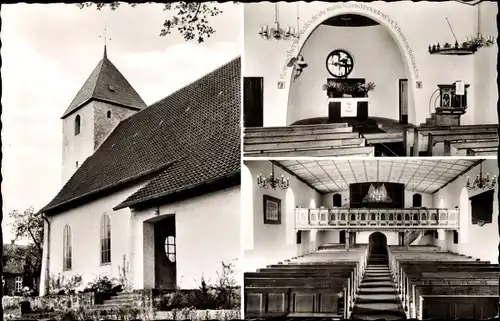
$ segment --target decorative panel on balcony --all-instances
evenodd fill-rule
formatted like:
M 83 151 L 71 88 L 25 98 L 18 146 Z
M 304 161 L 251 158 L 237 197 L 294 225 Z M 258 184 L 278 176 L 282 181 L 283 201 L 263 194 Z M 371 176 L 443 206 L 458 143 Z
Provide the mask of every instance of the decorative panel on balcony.
M 356 208 L 308 209 L 298 208 L 296 211 L 296 227 L 301 229 L 314 228 L 335 228 L 339 229 L 366 228 L 412 229 L 413 228 L 439 228 L 458 229 L 459 215 L 458 209 L 441 209 L 413 208 L 403 209 L 371 208 Z

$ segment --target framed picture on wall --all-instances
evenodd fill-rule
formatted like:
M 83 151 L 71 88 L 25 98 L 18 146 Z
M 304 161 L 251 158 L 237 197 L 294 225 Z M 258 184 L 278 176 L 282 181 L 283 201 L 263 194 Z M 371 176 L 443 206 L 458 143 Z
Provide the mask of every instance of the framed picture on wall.
M 281 224 L 281 200 L 270 196 L 269 195 L 265 195 L 263 196 L 264 216 L 264 224 Z

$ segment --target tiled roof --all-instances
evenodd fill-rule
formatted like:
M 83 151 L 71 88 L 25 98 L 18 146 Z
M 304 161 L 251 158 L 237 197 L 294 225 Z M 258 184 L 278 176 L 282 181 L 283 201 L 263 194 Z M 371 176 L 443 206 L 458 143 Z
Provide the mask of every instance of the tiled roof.
M 210 181 L 222 178 L 240 171 L 240 95 L 241 60 L 237 58 L 193 83 L 121 122 L 94 154 L 87 159 L 65 185 L 59 193 L 42 211 L 56 211 L 61 205 L 78 200 L 93 193 L 113 187 L 122 182 L 143 176 L 156 170 L 157 174 L 148 181 L 145 186 L 129 197 L 120 207 L 127 206 L 166 195 Z
M 93 71 L 62 116 L 64 118 L 76 110 L 89 100 L 95 99 L 116 104 L 138 110 L 148 107 L 139 95 L 121 73 L 105 55 Z

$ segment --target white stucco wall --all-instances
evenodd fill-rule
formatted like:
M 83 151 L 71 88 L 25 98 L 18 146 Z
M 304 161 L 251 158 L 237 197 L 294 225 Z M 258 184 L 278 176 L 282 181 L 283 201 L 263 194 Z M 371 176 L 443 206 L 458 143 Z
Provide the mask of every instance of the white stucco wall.
M 65 279 L 77 274 L 81 275 L 84 286 L 96 276 L 102 273 L 118 278 L 118 266 L 122 266 L 123 254 L 130 260 L 130 221 L 131 211 L 127 208 L 113 212 L 113 208 L 123 201 L 131 194 L 139 189 L 144 184 L 140 184 L 120 191 L 100 199 L 52 216 L 49 219 L 51 223 L 50 230 L 50 255 L 49 274 L 56 276 L 60 273 Z M 101 216 L 104 212 L 110 216 L 111 226 L 111 263 L 103 266 L 100 262 L 100 224 Z M 63 233 L 65 225 L 69 225 L 71 229 L 72 243 L 72 268 L 68 271 L 63 271 Z M 44 259 L 42 269 L 41 294 L 44 292 L 45 273 L 46 263 Z M 45 259 L 47 246 L 45 244 L 43 256 Z
M 339 243 L 340 239 L 340 231 L 336 230 L 330 230 L 328 231 L 321 231 L 317 232 L 319 233 L 318 237 L 319 241 L 318 240 L 319 245 L 330 243 Z
M 323 194 L 321 197 L 321 202 L 320 206 L 324 206 L 326 208 L 333 208 L 333 195 L 338 193 L 342 195 L 342 207 L 349 207 L 350 198 L 349 195 L 349 189 L 341 191 Z M 433 195 L 429 193 L 418 193 L 422 195 L 422 206 L 425 207 L 429 207 L 429 208 L 433 206 Z M 413 200 L 412 198 L 415 192 L 411 192 L 405 189 L 404 195 L 405 199 L 404 200 L 404 204 L 405 208 L 409 208 L 413 206 L 412 205 Z
M 348 78 L 365 78 L 367 82 L 373 82 L 377 85 L 375 91 L 369 93 L 370 99 L 368 109 L 369 117 L 381 117 L 395 119 L 399 119 L 399 79 L 406 78 L 405 66 L 399 49 L 385 27 L 380 26 L 360 27 L 337 27 L 320 25 L 311 35 L 300 53 L 305 57 L 308 67 L 295 82 L 290 83 L 290 93 L 288 104 L 287 123 L 290 124 L 302 119 L 317 117 L 328 117 L 328 98 L 325 91 L 320 90 L 328 78 L 333 78 L 325 67 L 326 58 L 330 52 L 336 49 L 343 49 L 353 57 L 354 67 Z
M 496 44 L 489 48 L 480 49 L 474 56 L 474 73 L 475 95 L 475 107 L 482 112 L 475 113 L 475 123 L 489 123 L 493 124 L 498 123 L 497 104 L 498 99 L 497 72 L 496 66 L 497 62 L 498 48 Z M 498 12 L 498 4 L 492 1 L 484 1 L 477 6 L 476 10 L 480 10 L 480 32 L 484 35 L 491 35 L 496 38 L 498 37 L 498 29 L 495 18 Z
M 386 231 L 379 231 L 386 236 L 387 240 L 387 245 L 398 245 L 399 243 L 398 232 Z M 356 243 L 359 244 L 368 244 L 370 235 L 377 231 L 364 231 L 362 232 L 357 232 L 356 239 Z
M 462 194 L 465 184 L 467 176 L 471 176 L 471 180 L 475 178 L 479 171 L 479 166 L 476 166 L 467 173 L 460 177 L 456 180 L 434 195 L 434 202 L 435 206 L 441 204 L 446 207 L 460 206 L 460 220 L 459 243 L 453 245 L 453 236 L 452 232 L 446 232 L 441 234 L 441 239 L 435 239 L 433 244 L 458 253 L 459 253 L 490 261 L 493 263 L 498 263 L 498 246 L 499 242 L 498 229 L 498 184 L 495 188 L 495 194 L 493 208 L 493 218 L 492 222 L 481 227 L 478 225 L 472 225 L 470 213 L 471 213 L 470 197 L 483 191 L 467 191 Z M 498 170 L 497 161 L 492 159 L 483 162 L 483 174 L 489 172 L 491 176 L 498 175 Z M 467 230 L 467 237 L 463 238 L 461 235 L 463 230 Z
M 429 115 L 429 99 L 439 84 L 452 83 L 457 80 L 462 80 L 471 85 L 468 92 L 468 102 L 469 108 L 462 118 L 462 124 L 468 124 L 483 121 L 483 116 L 476 116 L 478 109 L 482 113 L 484 108 L 494 108 L 497 96 L 493 94 L 485 96 L 481 106 L 476 106 L 475 91 L 477 87 L 474 83 L 478 76 L 479 70 L 496 70 L 496 50 L 490 48 L 480 49 L 485 57 L 475 62 L 475 55 L 463 56 L 451 56 L 429 55 L 428 46 L 437 43 L 453 42 L 453 38 L 445 18 L 448 17 L 455 33 L 460 41 L 476 32 L 477 17 L 476 8 L 452 1 L 442 2 L 413 2 L 409 1 L 393 2 L 384 2 L 379 1 L 370 3 L 347 2 L 334 4 L 326 2 L 300 3 L 300 16 L 302 35 L 298 42 L 263 40 L 258 33 L 262 24 L 272 24 L 274 17 L 274 3 L 260 3 L 244 4 L 244 42 L 243 76 L 264 77 L 264 126 L 284 126 L 289 124 L 287 118 L 289 99 L 291 68 L 286 67 L 289 58 L 295 56 L 314 29 L 323 21 L 335 15 L 351 13 L 367 16 L 383 24 L 398 46 L 405 65 L 405 71 L 411 92 L 410 100 L 409 121 L 415 124 L 423 123 Z M 296 3 L 280 3 L 280 24 L 296 26 L 297 8 Z M 495 25 L 497 9 L 485 9 L 481 18 L 489 25 Z M 277 89 L 277 81 L 285 81 L 285 89 Z M 397 102 L 390 101 L 390 110 L 397 109 Z M 422 88 L 416 88 L 416 81 L 422 81 Z M 301 78 L 311 71 L 306 67 Z M 357 75 L 362 76 L 367 73 L 360 70 Z M 412 101 L 417 108 L 411 111 Z M 318 108 L 309 104 L 308 108 Z M 359 42 L 368 42 L 364 38 Z M 322 92 L 320 87 L 314 90 Z M 487 79 L 494 79 L 491 74 Z M 325 62 L 326 54 L 321 62 Z M 375 62 L 380 57 L 374 57 Z M 354 57 L 360 54 L 355 52 Z
M 159 207 L 159 215 L 155 215 L 155 208 L 134 211 L 132 223 L 133 255 L 133 282 L 135 288 L 154 288 L 154 268 L 153 247 L 151 236 L 152 221 L 166 215 L 175 215 L 177 286 L 184 289 L 191 289 L 198 288 L 201 276 L 212 283 L 217 280 L 217 272 L 221 272 L 222 266 L 221 262 L 235 262 L 236 279 L 240 280 L 241 243 L 240 224 L 240 188 L 236 187 L 172 204 L 163 205 Z
M 309 207 L 312 200 L 316 205 L 320 203 L 320 194 L 288 173 L 284 172 L 278 167 L 275 166 L 275 175 L 279 177 L 283 175 L 290 178 L 290 188 L 286 191 L 260 188 L 254 181 L 252 186 L 254 198 L 242 197 L 242 207 L 244 208 L 248 202 L 253 202 L 252 207 L 254 212 L 253 219 L 253 249 L 246 248 L 244 252 L 244 271 L 253 271 L 268 264 L 276 263 L 294 256 L 301 254 L 309 253 L 317 249 L 318 242 L 316 233 L 306 232 L 302 232 L 302 240 L 301 244 L 296 244 L 294 213 L 293 209 L 297 206 L 305 207 Z M 281 199 L 281 224 L 264 224 L 263 199 L 263 195 L 268 195 L 276 198 Z M 253 178 L 260 174 L 268 176 L 271 171 L 271 163 L 268 161 L 246 161 L 245 165 L 250 171 Z M 289 197 L 293 197 L 295 206 L 291 207 L 288 213 L 286 204 L 290 201 Z

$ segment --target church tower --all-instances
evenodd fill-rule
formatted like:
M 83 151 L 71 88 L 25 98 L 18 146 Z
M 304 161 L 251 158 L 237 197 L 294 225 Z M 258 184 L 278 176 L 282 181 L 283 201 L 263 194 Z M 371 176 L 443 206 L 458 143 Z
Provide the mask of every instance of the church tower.
M 131 115 L 147 106 L 143 100 L 126 79 L 107 57 L 106 47 L 105 45 L 103 57 L 86 81 L 62 116 L 63 124 L 63 165 L 62 175 L 63 185 L 67 182 L 77 169 L 100 145 L 120 122 Z

